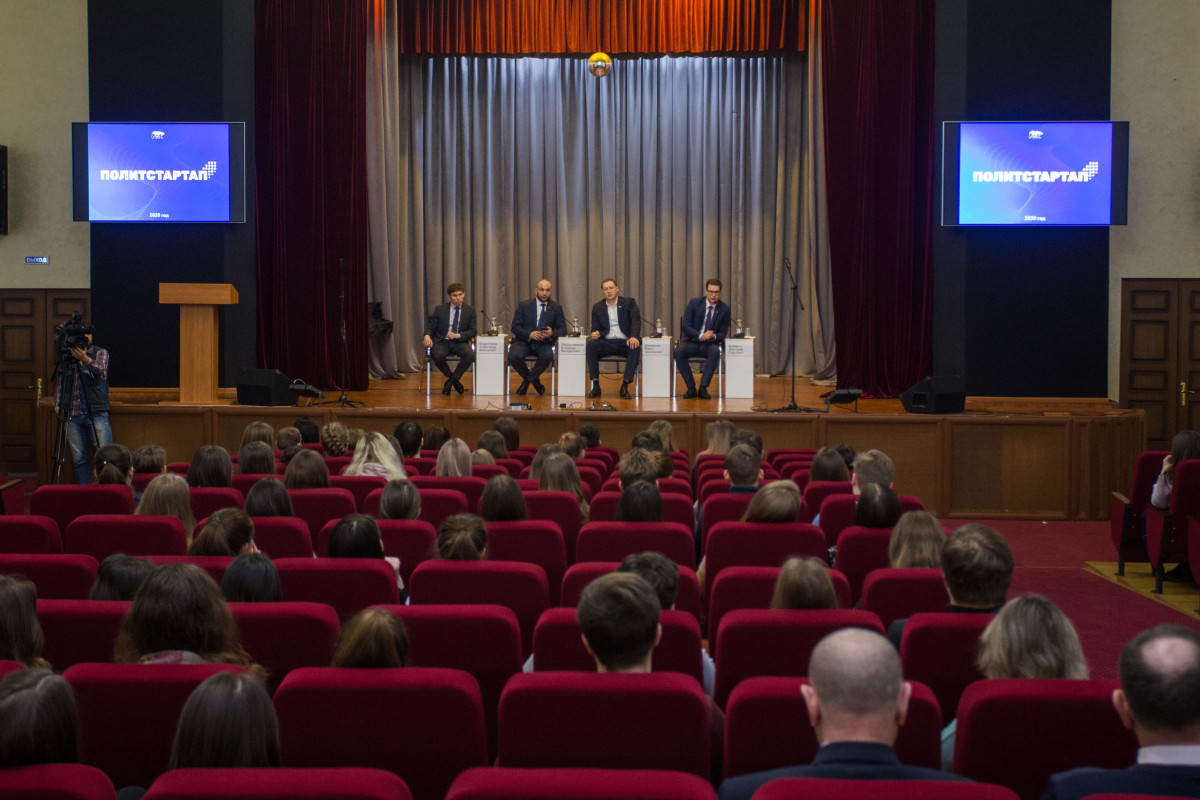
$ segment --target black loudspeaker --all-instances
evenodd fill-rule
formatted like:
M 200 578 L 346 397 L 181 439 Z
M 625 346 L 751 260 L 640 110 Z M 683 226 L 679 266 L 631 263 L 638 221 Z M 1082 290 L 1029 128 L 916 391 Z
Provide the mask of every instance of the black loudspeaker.
M 942 414 L 960 413 L 964 411 L 966 394 L 963 387 L 961 378 L 956 376 L 932 376 L 924 379 L 902 393 L 901 400 L 905 409 L 909 413 Z
M 8 220 L 8 155 L 6 146 L 0 145 L 0 235 L 7 235 L 9 231 Z
M 296 401 L 295 396 L 290 390 L 290 380 L 277 369 L 247 369 L 242 371 L 237 384 L 237 402 L 242 405 L 277 406 L 287 406 L 294 405 Z

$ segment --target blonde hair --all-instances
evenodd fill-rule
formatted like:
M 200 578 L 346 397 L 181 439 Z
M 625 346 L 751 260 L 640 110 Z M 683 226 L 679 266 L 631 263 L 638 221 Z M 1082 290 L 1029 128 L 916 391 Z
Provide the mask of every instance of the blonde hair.
M 889 543 L 888 554 L 890 566 L 894 568 L 940 568 L 942 550 L 946 542 L 946 534 L 936 516 L 920 510 L 913 510 L 903 514 L 893 528 Z
M 1089 672 L 1077 633 L 1071 622 L 1053 602 L 1038 594 L 1027 594 L 1009 601 L 996 615 L 981 634 L 977 665 L 987 678 L 1048 678 L 1087 679 Z
M 658 436 L 662 442 L 665 450 L 669 452 L 679 450 L 673 435 L 673 428 L 670 422 L 664 419 L 658 419 L 651 423 L 648 430 Z
M 172 516 L 181 520 L 186 536 L 190 539 L 196 523 L 190 504 L 190 489 L 183 476 L 171 473 L 164 473 L 152 479 L 147 486 L 135 511 L 135 515 L 157 515 Z
M 439 477 L 463 477 L 471 475 L 471 456 L 469 447 L 465 441 L 460 438 L 453 438 L 448 441 L 439 449 L 435 469 L 435 475 Z
M 365 432 L 356 447 L 352 461 L 342 474 L 349 476 L 363 475 L 367 464 L 372 463 L 381 465 L 386 471 L 388 480 L 403 479 L 407 477 L 403 464 L 394 447 L 383 434 L 373 431 Z

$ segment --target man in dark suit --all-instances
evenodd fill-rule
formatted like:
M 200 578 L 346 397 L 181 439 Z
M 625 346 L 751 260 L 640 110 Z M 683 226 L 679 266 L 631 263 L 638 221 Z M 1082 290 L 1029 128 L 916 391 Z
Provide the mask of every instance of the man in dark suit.
M 1122 652 L 1119 661 L 1120 688 L 1113 692 L 1113 705 L 1123 724 L 1134 732 L 1139 744 L 1137 764 L 1123 770 L 1088 767 L 1071 770 L 1051 776 L 1042 800 L 1065 800 L 1099 793 L 1200 797 L 1200 633 L 1180 625 L 1161 625 L 1136 635 Z
M 722 346 L 730 328 L 731 314 L 729 305 L 721 300 L 722 282 L 716 278 L 710 278 L 706 283 L 706 297 L 693 298 L 688 304 L 683 317 L 682 330 L 682 339 L 674 351 L 674 360 L 687 388 L 684 398 L 711 399 L 707 388 L 719 364 Z M 701 355 L 706 359 L 702 370 L 700 386 L 698 392 L 687 359 Z
M 464 303 L 465 291 L 462 284 L 455 282 L 447 287 L 448 303 L 437 306 L 427 319 L 423 344 L 430 350 L 433 364 L 447 377 L 442 389 L 443 395 L 449 395 L 452 388 L 461 395 L 464 391 L 460 378 L 475 360 L 471 342 L 476 335 L 476 311 Z M 460 360 L 456 369 L 452 373 L 447 362 L 449 355 L 456 355 Z
M 800 686 L 812 726 L 821 745 L 812 764 L 768 770 L 727 779 L 720 785 L 719 800 L 748 800 L 760 786 L 773 779 L 795 777 L 894 780 L 966 780 L 958 776 L 928 768 L 902 765 L 893 748 L 900 727 L 905 721 L 912 689 L 902 678 L 899 656 L 883 636 L 865 629 L 845 628 L 826 636 L 815 646 L 809 662 L 809 684 Z
M 522 302 L 517 306 L 512 322 L 511 329 L 514 340 L 510 346 L 508 354 L 508 364 L 522 377 L 522 382 L 516 391 L 517 395 L 525 395 L 531 384 L 540 396 L 546 389 L 540 381 L 540 376 L 550 365 L 553 359 L 555 341 L 566 334 L 566 324 L 561 305 L 551 299 L 552 286 L 549 280 L 541 279 L 536 286 L 536 298 Z M 531 355 L 537 357 L 532 371 L 528 367 L 525 359 Z
M 636 376 L 639 359 L 641 321 L 640 312 L 636 300 L 619 296 L 619 287 L 614 278 L 607 278 L 601 283 L 604 299 L 593 305 L 590 338 L 586 346 L 586 355 L 591 381 L 590 397 L 600 397 L 599 376 L 599 358 L 611 355 L 618 355 L 626 358 L 624 377 L 620 392 L 621 398 L 630 398 L 629 386 Z

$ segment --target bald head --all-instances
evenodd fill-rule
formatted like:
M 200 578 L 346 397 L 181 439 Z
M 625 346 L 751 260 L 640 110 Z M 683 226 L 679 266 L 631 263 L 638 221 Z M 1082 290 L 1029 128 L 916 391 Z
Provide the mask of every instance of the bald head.
M 903 684 L 899 657 L 894 647 L 883 637 L 871 631 L 857 628 L 847 628 L 835 632 L 822 639 L 812 652 L 808 676 L 826 714 L 841 713 L 857 715 L 894 715 Z
M 1119 675 L 1123 693 L 1140 739 L 1143 732 L 1148 731 L 1156 735 L 1158 743 L 1200 744 L 1200 634 L 1189 628 L 1177 625 L 1162 625 L 1139 634 L 1124 648 L 1119 661 Z

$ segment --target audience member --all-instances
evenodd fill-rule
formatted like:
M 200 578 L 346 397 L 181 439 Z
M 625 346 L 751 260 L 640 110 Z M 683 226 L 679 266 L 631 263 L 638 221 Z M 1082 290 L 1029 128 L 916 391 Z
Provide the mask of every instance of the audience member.
M 284 483 L 277 478 L 272 477 L 258 480 L 251 487 L 245 496 L 244 509 L 251 517 L 282 516 L 294 516 L 294 511 L 290 496 Z
M 504 436 L 498 431 L 493 429 L 482 432 L 478 439 L 476 451 L 480 450 L 488 452 L 492 455 L 494 459 L 509 458 L 510 454 Z
M 327 544 L 328 556 L 332 558 L 361 558 L 384 559 L 392 568 L 395 574 L 402 601 L 406 599 L 405 588 L 400 572 L 400 563 L 399 558 L 385 555 L 382 539 L 377 522 L 368 515 L 359 513 L 348 515 L 335 524 Z
M 196 523 L 191 507 L 190 492 L 186 481 L 182 476 L 171 473 L 164 473 L 153 478 L 146 487 L 134 513 L 138 515 L 163 516 L 173 516 L 181 520 L 186 536 L 190 538 Z
M 408 637 L 404 621 L 388 610 L 378 607 L 365 609 L 354 616 L 343 629 L 332 660 L 332 666 L 339 668 L 397 668 L 407 666 Z
M 875 483 L 888 488 L 893 488 L 895 471 L 894 465 L 891 459 L 881 451 L 873 449 L 854 456 L 853 472 L 851 476 L 852 489 L 855 495 L 860 494 L 862 486 L 868 483 Z
M 224 663 L 240 664 L 261 673 L 240 644 L 237 627 L 217 584 L 207 572 L 194 564 L 173 563 L 159 566 L 142 583 L 121 622 L 114 650 L 114 662 L 121 663 L 165 664 Z
M 137 448 L 131 455 L 132 466 L 135 474 L 156 474 L 165 473 L 167 468 L 167 459 L 165 449 L 159 445 L 149 444 Z
M 643 430 L 635 435 L 631 442 L 631 449 L 641 448 L 649 451 L 653 453 L 666 450 L 658 435 L 648 430 Z
M 486 523 L 495 522 L 522 521 L 529 519 L 524 495 L 515 479 L 507 474 L 493 476 L 488 479 L 483 490 L 480 506 L 480 515 Z
M 881 484 L 870 483 L 860 485 L 861 492 L 856 503 L 854 525 L 872 528 L 892 528 L 899 520 L 903 512 L 899 498 L 893 489 Z
M 341 422 L 333 421 L 321 427 L 320 432 L 320 440 L 326 457 L 343 457 L 350 450 L 349 437 L 349 430 Z
M 374 431 L 369 431 L 364 434 L 354 452 L 352 461 L 341 473 L 347 476 L 357 476 L 362 475 L 384 477 L 387 481 L 407 478 L 401 457 L 396 449 L 384 435 Z
M 809 467 L 809 481 L 829 481 L 846 482 L 850 481 L 850 474 L 845 461 L 840 453 L 830 447 L 822 447 L 815 454 Z
M 439 557 L 446 560 L 461 560 L 476 561 L 486 559 L 486 526 L 482 518 L 473 514 L 456 514 L 448 517 L 439 525 L 437 537 L 437 546 Z
M 552 491 L 566 491 L 571 493 L 577 498 L 580 510 L 580 525 L 587 524 L 590 516 L 590 507 L 586 498 L 578 468 L 573 460 L 565 452 L 550 454 L 541 465 L 539 481 L 539 490 Z
M 543 465 L 549 457 L 555 454 L 561 453 L 561 448 L 555 443 L 545 443 L 536 451 L 530 465 L 529 478 L 536 480 L 541 479 Z
M 566 432 L 561 435 L 559 441 L 559 446 L 563 453 L 573 460 L 578 460 L 586 456 L 586 443 L 583 437 L 577 433 L 571 432 Z
M 394 431 L 394 436 L 400 444 L 403 457 L 408 458 L 419 457 L 423 439 L 422 429 L 415 421 L 406 421 L 397 425 Z
M 284 451 L 290 448 L 298 446 L 302 443 L 300 431 L 295 426 L 288 426 L 280 429 L 276 434 L 275 439 L 275 448 L 280 451 Z
M 586 422 L 579 425 L 578 431 L 579 435 L 583 438 L 587 448 L 595 448 L 601 446 L 601 441 L 598 429 L 593 423 Z
M 1125 770 L 1084 767 L 1051 776 L 1042 800 L 1072 800 L 1094 794 L 1161 795 L 1200 798 L 1200 633 L 1181 625 L 1161 625 L 1136 635 L 1121 653 L 1118 666 L 1121 687 L 1113 693 L 1113 704 L 1121 722 L 1135 734 L 1139 744 L 1137 763 Z
M 419 518 L 421 510 L 421 502 L 420 495 L 416 487 L 407 479 L 389 481 L 383 489 L 380 500 L 379 513 L 381 519 L 390 520 L 415 520 Z
M 756 523 L 791 523 L 799 520 L 801 498 L 799 490 L 794 482 L 786 480 L 771 481 L 757 491 L 743 515 L 740 521 Z
M 78 721 L 75 698 L 70 684 L 61 676 L 44 667 L 33 667 L 11 673 L 0 680 L 0 721 L 0 768 L 12 768 L 40 764 L 78 763 Z
M 652 482 L 639 480 L 634 482 L 623 489 L 615 514 L 615 520 L 621 522 L 662 522 L 662 503 L 661 494 L 656 484 Z
M 42 657 L 44 634 L 37 616 L 37 592 L 34 583 L 19 576 L 0 574 L 0 660 L 16 661 L 30 667 L 49 667 L 48 663 Z
M 471 452 L 471 461 L 472 467 L 477 466 L 492 466 L 496 465 L 496 460 L 492 453 L 486 450 L 477 449 Z
M 278 473 L 274 451 L 269 444 L 259 441 L 253 441 L 242 445 L 238 458 L 236 469 L 237 474 L 266 475 L 273 475 Z
M 754 430 L 747 428 L 737 428 L 731 433 L 729 442 L 731 448 L 738 445 L 743 444 L 750 447 L 756 454 L 761 462 L 764 450 L 763 442 L 761 436 Z
M 439 451 L 435 467 L 435 475 L 439 477 L 471 477 L 471 459 L 470 450 L 465 441 L 459 438 L 453 438 L 445 443 Z
M 124 445 L 117 443 L 110 443 L 97 448 L 93 458 L 93 483 L 100 484 L 116 484 L 128 486 L 132 489 L 132 478 L 134 471 L 130 452 Z
M 187 484 L 193 488 L 232 488 L 232 463 L 228 453 L 224 448 L 216 445 L 201 445 L 194 453 L 187 472 Z
M 838 444 L 833 446 L 833 449 L 841 455 L 848 470 L 853 470 L 856 456 L 854 448 L 847 444 Z
M 675 465 L 674 460 L 666 450 L 660 450 L 656 451 L 650 451 L 656 467 L 656 478 L 669 478 L 674 477 Z
M 505 440 L 507 450 L 510 452 L 519 449 L 520 445 L 520 440 L 519 425 L 515 418 L 507 416 L 501 416 L 496 419 L 493 424 L 493 429 L 501 433 Z
M 227 602 L 278 602 L 282 600 L 282 589 L 278 571 L 270 557 L 266 554 L 259 552 L 246 552 L 235 557 L 225 571 L 221 583 L 221 592 Z
M 363 429 L 356 427 L 346 427 L 347 437 L 347 452 L 354 451 L 366 433 Z M 402 458 L 402 456 L 398 441 L 394 436 L 388 436 L 389 440 L 393 443 L 398 455 Z
M 732 435 L 736 430 L 735 424 L 727 419 L 711 421 L 705 427 L 707 446 L 697 455 L 723 455 L 728 452 Z
M 249 514 L 244 510 L 231 507 L 225 507 L 212 512 L 203 528 L 192 540 L 186 553 L 190 556 L 224 556 L 231 557 L 246 553 L 255 553 L 259 552 L 253 540 L 254 532 L 254 524 Z
M 285 487 L 290 490 L 305 489 L 329 488 L 329 477 L 328 468 L 323 457 L 313 450 L 302 448 L 294 453 L 285 470 L 283 480 Z
M 264 421 L 255 421 L 250 423 L 245 427 L 241 441 L 239 445 L 239 450 L 252 442 L 262 442 L 273 448 L 275 445 L 275 440 L 276 434 L 271 424 Z
M 154 563 L 147 559 L 119 553 L 115 553 L 105 558 L 99 565 L 96 581 L 89 592 L 89 599 L 101 601 L 131 601 L 138 588 L 155 568 Z
M 1179 432 L 1173 437 L 1171 453 L 1164 458 L 1159 476 L 1152 488 L 1150 503 L 1157 508 L 1165 510 L 1169 508 L 1172 494 L 1175 469 L 1178 463 L 1187 460 L 1200 459 L 1200 432 L 1188 429 Z M 1195 581 L 1188 561 L 1182 561 L 1174 568 L 1165 572 L 1163 576 L 1165 580 L 1183 582 Z
M 441 447 L 451 438 L 447 430 L 439 424 L 432 424 L 426 428 L 422 446 L 422 450 L 435 451 L 440 451 Z
M 191 693 L 180 714 L 168 769 L 205 768 L 271 768 L 280 766 L 280 748 L 278 722 L 271 698 L 259 679 L 248 673 L 221 672 L 207 678 Z
M 974 523 L 961 526 L 949 536 L 942 550 L 941 563 L 942 574 L 950 602 L 945 611 L 951 613 L 975 613 L 994 614 L 1003 606 L 1012 578 L 1014 561 L 1011 549 L 1004 537 L 992 527 Z M 907 619 L 895 620 L 888 629 L 888 637 L 898 651 Z
M 901 765 L 893 748 L 900 727 L 904 724 L 913 687 L 903 680 L 898 654 L 881 635 L 864 629 L 845 628 L 825 636 L 812 651 L 808 673 L 809 683 L 800 686 L 810 722 L 821 745 L 811 765 L 787 767 L 733 777 L 720 784 L 720 800 L 748 800 L 760 786 L 773 779 L 793 777 L 895 780 L 966 780 L 958 776 L 925 767 Z
M 681 449 L 675 439 L 673 433 L 673 427 L 669 421 L 665 419 L 658 419 L 651 423 L 648 430 L 659 438 L 663 445 L 664 449 L 670 452 L 680 451 Z
M 827 569 L 819 559 L 811 557 L 791 557 L 784 562 L 776 582 L 770 608 L 778 610 L 832 610 L 838 607 L 836 591 Z
M 894 568 L 940 568 L 942 551 L 947 539 L 946 533 L 937 517 L 925 511 L 915 510 L 903 513 L 893 529 L 889 542 L 889 565 Z
M 730 484 L 729 493 L 734 494 L 755 494 L 758 490 L 758 484 L 763 478 L 762 462 L 760 456 L 750 446 L 743 444 L 732 446 L 725 455 L 723 478 Z
M 635 448 L 628 451 L 623 455 L 618 463 L 619 483 L 622 489 L 639 481 L 657 483 L 657 464 L 651 453 L 643 448 Z
M 320 440 L 320 432 L 317 423 L 310 416 L 304 416 L 297 419 L 292 425 L 300 432 L 302 444 L 319 444 Z

